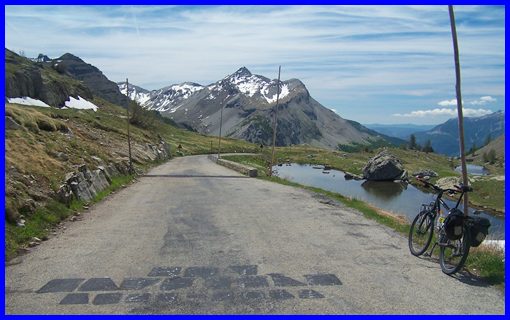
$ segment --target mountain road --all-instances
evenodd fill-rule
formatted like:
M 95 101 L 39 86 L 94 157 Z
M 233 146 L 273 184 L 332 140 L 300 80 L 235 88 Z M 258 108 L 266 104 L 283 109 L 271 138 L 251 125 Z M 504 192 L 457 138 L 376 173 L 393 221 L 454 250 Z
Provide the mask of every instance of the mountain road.
M 5 293 L 6 313 L 11 314 L 504 314 L 504 292 L 465 274 L 453 277 L 443 274 L 436 259 L 412 257 L 408 249 L 407 238 L 371 220 L 364 218 L 362 214 L 341 204 L 309 191 L 244 176 L 214 163 L 205 156 L 192 156 L 174 159 L 151 170 L 135 182 L 116 192 L 81 214 L 80 221 L 66 222 L 64 230 L 6 265 Z

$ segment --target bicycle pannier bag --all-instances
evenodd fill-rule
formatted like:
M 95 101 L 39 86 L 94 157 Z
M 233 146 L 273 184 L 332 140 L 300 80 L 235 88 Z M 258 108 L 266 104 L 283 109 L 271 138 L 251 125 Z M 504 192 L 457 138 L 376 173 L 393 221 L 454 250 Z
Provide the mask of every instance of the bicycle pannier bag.
M 457 240 L 461 238 L 463 234 L 463 224 L 464 216 L 463 212 L 458 209 L 453 208 L 450 212 L 444 221 L 444 226 L 447 237 L 451 240 Z
M 470 224 L 470 228 L 471 246 L 474 247 L 478 247 L 482 242 L 488 234 L 488 230 L 490 226 L 490 222 L 487 218 L 479 217 L 473 217 L 472 219 L 472 223 Z

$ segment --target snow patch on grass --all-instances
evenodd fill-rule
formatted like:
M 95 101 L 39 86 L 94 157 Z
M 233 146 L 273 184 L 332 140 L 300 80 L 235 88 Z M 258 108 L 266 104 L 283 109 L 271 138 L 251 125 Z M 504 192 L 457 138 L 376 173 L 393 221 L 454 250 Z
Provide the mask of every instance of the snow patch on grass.
M 69 97 L 69 101 L 65 101 L 65 105 L 67 108 L 80 109 L 91 109 L 95 111 L 97 111 L 97 106 L 79 96 L 78 95 L 78 99 L 77 99 L 73 97 Z
M 8 102 L 11 103 L 23 105 L 33 106 L 46 107 L 51 107 L 48 105 L 40 100 L 31 98 L 29 97 L 20 97 L 16 98 L 8 98 Z

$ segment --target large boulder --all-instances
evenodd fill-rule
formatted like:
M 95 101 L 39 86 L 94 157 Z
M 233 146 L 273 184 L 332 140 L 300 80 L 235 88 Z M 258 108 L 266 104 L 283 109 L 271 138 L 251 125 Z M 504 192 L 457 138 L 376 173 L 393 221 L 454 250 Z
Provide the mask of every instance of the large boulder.
M 402 180 L 407 178 L 407 172 L 403 167 L 399 159 L 385 150 L 384 150 L 369 160 L 367 164 L 363 169 L 363 178 L 370 181 L 385 181 Z

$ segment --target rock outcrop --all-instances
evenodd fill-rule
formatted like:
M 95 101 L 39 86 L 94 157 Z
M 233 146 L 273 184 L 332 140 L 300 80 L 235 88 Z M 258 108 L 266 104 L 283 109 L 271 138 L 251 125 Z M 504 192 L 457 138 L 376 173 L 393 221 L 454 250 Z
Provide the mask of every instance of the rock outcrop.
M 5 48 L 5 61 L 6 65 L 5 82 L 5 97 L 29 97 L 40 100 L 53 107 L 63 107 L 70 96 L 75 97 L 81 96 L 83 98 L 89 100 L 93 98 L 91 90 L 82 83 L 59 74 L 52 68 L 48 62 L 44 63 L 37 63 L 20 56 Z
M 455 186 L 456 185 L 460 185 L 462 184 L 462 180 L 460 177 L 456 177 L 450 176 L 451 177 L 446 177 L 438 179 L 435 184 L 436 185 L 441 188 L 444 189 L 456 189 Z
M 91 90 L 93 94 L 98 96 L 110 102 L 121 106 L 125 106 L 127 101 L 125 96 L 121 94 L 119 89 L 116 83 L 111 81 L 96 67 L 83 61 L 83 60 L 69 53 L 67 53 L 52 61 L 52 67 L 61 73 L 66 74 L 82 82 Z
M 56 197 L 62 203 L 69 205 L 73 199 L 88 201 L 92 200 L 97 194 L 107 188 L 112 182 L 112 178 L 118 175 L 126 175 L 130 173 L 129 166 L 129 162 L 128 158 L 122 158 L 115 162 L 107 165 L 99 165 L 96 170 L 91 170 L 85 165 L 81 165 L 76 172 L 72 172 L 67 174 L 63 183 L 57 192 Z M 140 148 L 141 145 L 136 145 L 137 148 L 134 148 L 135 154 L 132 161 L 142 163 L 141 159 L 152 161 L 162 161 L 171 158 L 170 147 L 165 141 L 161 140 L 157 145 L 147 144 Z M 105 164 L 100 158 L 96 158 L 97 162 Z
M 73 198 L 80 200 L 89 201 L 93 199 L 97 194 L 107 188 L 111 183 L 113 177 L 120 174 L 129 174 L 129 165 L 124 161 L 118 161 L 120 162 L 110 164 L 107 166 L 100 166 L 95 170 L 89 170 L 86 165 L 80 166 L 77 172 L 69 173 L 66 176 L 64 184 L 62 184 L 57 192 L 57 199 L 64 204 L 69 205 Z
M 363 169 L 363 178 L 370 181 L 385 181 L 402 180 L 407 178 L 407 172 L 403 167 L 400 160 L 385 150 L 384 150 L 369 160 L 367 164 Z
M 435 171 L 428 169 L 423 169 L 412 173 L 412 176 L 416 177 L 417 176 L 423 177 L 427 176 L 430 177 L 437 177 L 438 175 Z

